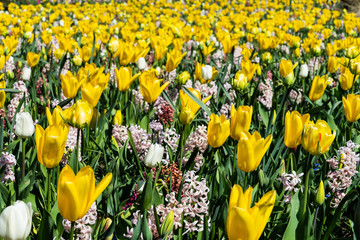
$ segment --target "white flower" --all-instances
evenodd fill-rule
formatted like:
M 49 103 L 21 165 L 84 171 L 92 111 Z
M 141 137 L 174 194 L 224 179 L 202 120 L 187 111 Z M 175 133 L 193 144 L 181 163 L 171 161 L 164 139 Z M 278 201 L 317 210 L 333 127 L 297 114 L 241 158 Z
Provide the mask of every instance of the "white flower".
M 59 25 L 63 27 L 64 25 L 64 20 L 60 20 L 59 23 Z
M 25 81 L 29 81 L 31 76 L 31 68 L 29 67 L 24 67 L 22 71 L 22 75 L 21 78 Z
M 205 65 L 205 66 L 201 68 L 201 70 L 202 78 L 207 81 L 211 79 L 212 77 L 212 67 L 209 65 Z
M 144 70 L 147 66 L 147 64 L 144 58 L 145 57 L 140 57 L 137 62 L 137 66 L 139 69 L 140 70 Z
M 152 168 L 156 166 L 162 159 L 164 151 L 164 147 L 159 144 L 151 144 L 151 145 L 147 154 L 144 160 L 144 164 L 148 167 Z
M 35 130 L 33 120 L 28 112 L 21 112 L 23 113 L 19 113 L 16 115 L 15 130 L 15 134 L 19 137 L 24 138 L 31 137 L 34 133 Z
M 30 233 L 32 222 L 32 217 L 33 211 L 31 205 L 31 203 L 27 203 L 27 204 L 22 201 L 16 201 L 14 204 L 4 209 L 0 216 L 0 236 L 5 239 L 10 240 L 21 240 L 27 238 Z
M 300 77 L 305 78 L 308 76 L 309 69 L 307 64 L 305 64 L 307 63 L 303 64 L 300 66 L 300 70 L 299 75 Z

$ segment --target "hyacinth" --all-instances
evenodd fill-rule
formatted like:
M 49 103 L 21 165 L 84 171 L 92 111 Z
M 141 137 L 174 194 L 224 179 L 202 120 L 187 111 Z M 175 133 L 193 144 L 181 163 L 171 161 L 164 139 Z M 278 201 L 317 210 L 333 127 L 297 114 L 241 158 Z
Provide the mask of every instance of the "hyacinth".
M 315 57 L 311 58 L 308 65 L 309 69 L 309 74 L 312 80 L 315 77 L 316 73 L 319 68 L 319 59 L 318 57 Z
M 65 166 L 70 158 L 73 151 L 75 151 L 75 149 L 77 145 L 77 139 L 78 129 L 74 127 L 70 127 L 66 143 L 65 148 L 64 154 L 61 161 L 63 167 L 64 166 Z M 79 133 L 79 149 L 81 148 L 81 130 Z M 81 153 L 79 150 L 78 158 L 79 162 L 80 161 L 82 160 Z
M 10 179 L 10 183 L 11 182 L 15 181 L 15 176 L 13 171 L 12 170 L 12 165 L 13 167 L 16 163 L 16 159 L 14 155 L 10 153 L 6 152 L 2 152 L 1 154 L 0 161 L 0 168 L 1 168 L 5 166 L 5 170 L 3 173 L 2 180 L 1 180 L 4 184 L 9 182 Z
M 132 89 L 132 94 L 134 97 L 134 105 L 136 105 L 140 106 L 141 109 L 146 111 L 146 113 L 149 109 L 149 104 L 145 101 L 144 100 L 142 95 L 140 91 L 140 87 L 136 88 L 138 89 Z
M 287 195 L 284 195 L 284 202 L 286 203 L 290 203 L 292 194 L 293 192 L 295 193 L 300 189 L 296 186 L 301 183 L 301 178 L 304 174 L 305 173 L 300 173 L 298 174 L 294 171 L 293 170 L 291 174 L 283 173 L 279 179 L 278 177 L 278 181 L 282 181 L 281 182 L 283 185 L 285 191 L 287 191 Z
M 346 194 L 346 190 L 350 187 L 352 183 L 352 179 L 358 172 L 356 169 L 359 162 L 359 154 L 355 154 L 354 150 L 360 146 L 354 143 L 350 140 L 348 141 L 346 146 L 340 147 L 337 153 L 337 157 L 335 156 L 327 160 L 331 169 L 328 173 L 329 180 L 328 183 L 331 191 L 334 195 L 330 205 L 334 208 L 337 208 L 342 199 Z
M 28 102 L 29 93 L 25 83 L 23 81 L 19 80 L 20 81 L 15 82 L 13 86 L 14 89 L 21 91 L 21 92 L 12 95 L 10 102 L 10 103 L 7 107 L 8 110 L 7 115 L 9 121 L 12 121 L 15 114 L 17 108 L 21 100 L 24 96 L 25 94 L 25 102 Z M 22 112 L 24 109 L 24 105 L 23 103 L 19 111 L 20 112 Z
M 77 232 L 76 236 L 77 236 L 76 240 L 86 240 L 91 239 L 92 230 L 93 230 L 92 226 L 96 223 L 97 217 L 97 211 L 96 202 L 94 202 L 89 210 L 85 215 L 84 217 L 80 219 L 75 222 L 75 226 L 74 228 Z M 65 231 L 69 233 L 71 229 L 71 221 L 64 219 L 62 223 L 64 227 Z
M 273 89 L 272 75 L 271 71 L 268 71 L 267 77 L 265 80 L 265 82 L 260 82 L 258 87 L 260 92 L 260 94 L 258 97 L 258 101 L 262 103 L 268 110 L 270 110 L 272 106 L 273 94 L 274 96 Z
M 154 105 L 154 109 L 156 109 L 156 114 L 161 123 L 165 125 L 170 124 L 174 119 L 174 115 L 175 111 L 167 101 L 160 96 L 155 102 Z
M 174 228 L 175 230 L 182 226 L 181 221 L 182 215 L 184 212 L 184 229 L 183 236 L 189 232 L 202 232 L 204 227 L 204 217 L 208 216 L 209 204 L 207 196 L 210 189 L 206 185 L 206 181 L 204 178 L 198 181 L 198 175 L 196 175 L 194 171 L 189 171 L 183 176 L 184 180 L 181 202 L 177 201 L 176 192 L 171 192 L 165 196 L 165 200 L 166 204 L 162 204 L 156 207 L 157 213 L 160 219 L 160 224 L 164 221 L 167 215 L 172 211 L 174 212 Z M 149 228 L 155 238 L 159 237 L 156 227 L 155 218 L 153 208 L 149 208 L 147 218 Z M 134 227 L 138 224 L 140 215 L 140 210 L 133 213 L 133 218 L 131 221 Z M 127 238 L 131 238 L 133 234 L 133 229 L 127 228 L 127 234 L 123 235 Z

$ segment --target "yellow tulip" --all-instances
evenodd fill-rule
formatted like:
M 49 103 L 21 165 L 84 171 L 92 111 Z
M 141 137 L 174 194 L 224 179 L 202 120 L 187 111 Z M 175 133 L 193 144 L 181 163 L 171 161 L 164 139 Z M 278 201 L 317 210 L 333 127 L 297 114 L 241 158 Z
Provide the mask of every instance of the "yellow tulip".
M 38 161 L 43 165 L 48 168 L 52 168 L 57 165 L 61 160 L 64 153 L 67 137 L 69 131 L 68 127 L 62 124 L 57 125 L 57 124 L 50 125 L 44 130 L 41 126 L 37 124 L 35 132 L 35 137 L 37 153 Z
M 161 87 L 160 85 L 162 81 L 156 77 L 156 75 L 154 71 L 145 71 L 140 75 L 139 79 L 140 81 L 140 90 L 142 95 L 146 102 L 151 103 L 155 102 L 158 97 L 161 93 L 170 83 L 168 82 L 164 83 Z
M 238 45 L 238 41 L 234 39 L 232 39 L 230 35 L 228 35 L 224 37 L 225 38 L 221 40 L 221 42 L 223 46 L 223 50 L 225 54 L 227 54 L 231 53 L 232 50 L 237 43 Z
M 241 71 L 246 75 L 248 83 L 252 79 L 258 67 L 258 64 L 252 63 L 251 60 L 243 60 L 241 63 Z
M 2 109 L 3 108 L 5 103 L 6 95 L 4 90 L 1 90 L 0 93 L 0 109 Z M 0 84 L 0 88 L 6 88 L 6 83 L 5 81 L 1 81 Z
M 73 98 L 76 96 L 79 89 L 83 83 L 86 79 L 87 78 L 84 78 L 80 79 L 72 75 L 73 74 L 69 71 L 64 75 L 62 75 L 60 76 L 63 93 L 66 98 Z
M 315 125 L 313 121 L 309 121 L 305 126 L 305 127 L 302 138 L 302 144 L 303 148 L 311 154 L 314 155 L 320 155 L 325 153 L 330 150 L 329 149 L 334 139 L 335 139 L 336 133 L 334 130 L 332 134 L 330 128 L 326 121 L 322 120 L 317 120 L 316 124 Z
M 81 93 L 82 99 L 86 101 L 92 105 L 92 107 L 95 107 L 97 104 L 100 98 L 103 91 L 103 89 L 98 85 L 93 86 L 89 81 L 88 83 L 86 83 L 82 84 L 81 89 Z
M 250 128 L 253 111 L 253 110 L 252 106 L 239 106 L 237 110 L 235 108 L 232 104 L 231 106 L 231 125 L 230 123 L 231 129 L 230 134 L 233 139 L 235 140 L 239 140 L 240 138 L 240 132 L 244 131 L 248 132 Z
M 329 78 L 325 75 L 323 76 L 315 76 L 315 78 L 313 79 L 309 95 L 309 97 L 312 101 L 316 101 L 320 99 L 324 93 L 325 90 L 328 84 L 331 83 L 331 78 Z
M 186 84 L 186 83 L 190 78 L 191 76 L 189 72 L 187 71 L 185 71 L 183 72 L 176 77 L 177 83 L 182 85 Z
M 84 167 L 75 175 L 73 171 L 68 164 L 62 170 L 59 177 L 57 189 L 58 208 L 62 217 L 71 221 L 75 221 L 82 218 L 89 210 L 91 206 L 110 183 L 112 178 L 112 174 L 110 173 L 107 174 L 95 188 L 95 178 L 93 169 L 89 166 Z
M 190 98 L 186 93 L 181 90 L 179 92 L 181 102 L 181 106 L 179 118 L 181 123 L 185 125 L 191 123 L 200 107 L 195 101 Z M 199 99 L 201 100 L 201 95 L 199 91 L 192 89 L 194 88 L 189 88 L 188 90 Z M 210 100 L 212 96 L 210 96 L 201 101 L 204 103 L 204 104 Z
M 218 116 L 213 113 L 212 113 L 210 117 L 210 120 L 208 124 L 207 134 L 208 140 L 209 145 L 213 147 L 214 148 L 218 148 L 222 146 L 227 139 L 230 134 L 230 121 L 226 119 L 225 115 Z
M 261 236 L 264 230 L 273 208 L 276 200 L 276 191 L 274 190 L 268 192 L 261 198 L 259 202 L 255 203 L 253 207 L 251 207 L 251 201 L 253 188 L 249 187 L 244 193 L 240 185 L 234 185 L 231 192 L 229 204 L 229 209 L 227 218 L 226 227 L 227 233 L 229 240 L 258 240 Z
M 114 125 L 121 125 L 123 121 L 123 116 L 120 110 L 117 110 L 117 111 L 114 117 L 113 121 Z
M 305 125 L 309 120 L 310 116 L 309 114 L 305 114 L 302 116 L 298 111 L 294 111 L 290 113 L 290 111 L 289 110 L 286 114 L 285 119 L 285 134 L 284 139 L 285 145 L 289 148 L 294 148 L 298 146 L 301 142 L 302 133 Z
M 336 45 L 334 44 L 328 43 L 326 46 L 326 51 L 328 56 L 331 57 L 329 56 L 334 56 L 336 54 L 337 50 L 338 50 Z
M 140 76 L 140 73 L 138 73 L 133 76 L 132 73 L 132 68 L 128 67 L 121 67 L 118 69 L 115 68 L 115 74 L 116 76 L 118 89 L 123 92 L 127 91 L 131 86 L 131 85 L 136 78 Z
M 175 49 L 179 51 L 181 51 L 184 43 L 185 41 L 181 38 L 177 38 L 172 41 L 172 42 L 174 46 L 174 50 Z
M 83 62 L 88 62 L 90 60 L 91 56 L 92 47 L 88 46 L 83 46 L 81 49 L 79 46 L 78 51 L 78 52 Z M 96 52 L 94 51 L 93 55 L 96 55 Z
M 214 47 L 215 43 L 215 42 L 212 41 L 209 45 L 209 47 L 208 45 L 207 47 L 205 43 L 203 46 L 202 52 L 204 56 L 207 56 L 217 48 Z
M 295 79 L 293 71 L 296 67 L 298 64 L 299 63 L 292 64 L 291 60 L 289 60 L 281 59 L 280 65 L 279 65 L 281 77 L 285 78 L 285 82 L 289 85 L 291 85 L 293 84 Z
M 41 53 L 37 54 L 33 52 L 28 52 L 27 55 L 27 62 L 30 67 L 32 67 L 36 66 L 40 58 L 40 54 Z
M 245 90 L 247 88 L 248 84 L 248 80 L 246 74 L 245 75 L 243 71 L 238 71 L 235 75 L 235 77 L 231 80 L 231 84 L 233 88 L 239 91 Z
M 337 59 L 337 58 L 332 56 L 330 57 L 329 58 L 327 68 L 327 70 L 331 73 L 335 73 L 339 68 L 340 64 Z
M 155 54 L 155 59 L 159 61 L 165 56 L 168 50 L 167 45 L 165 42 L 166 41 L 160 41 L 156 44 L 155 44 L 154 48 Z
M 360 117 L 360 95 L 348 94 L 346 98 L 344 96 L 342 99 L 343 104 L 345 112 L 345 115 L 347 119 L 349 122 L 353 122 L 357 121 Z
M 69 108 L 65 109 L 63 115 L 64 117 L 69 123 L 78 128 L 82 128 L 90 125 L 91 119 L 92 121 L 93 111 L 93 107 L 87 101 L 83 100 L 77 100 L 75 104 Z
M 353 85 L 354 81 L 357 77 L 356 75 L 354 78 L 354 74 L 351 73 L 350 69 L 347 68 L 343 66 L 340 67 L 341 72 L 340 79 L 340 85 L 342 89 L 346 91 L 347 90 L 351 89 Z
M 60 106 L 56 106 L 51 114 L 49 107 L 46 107 L 46 116 L 50 127 L 52 125 L 56 125 L 67 124 L 64 121 L 65 117 L 63 111 Z
M 272 135 L 269 135 L 266 139 L 262 138 L 260 134 L 256 130 L 252 135 L 248 132 L 240 132 L 240 138 L 238 143 L 237 154 L 237 158 L 238 166 L 242 171 L 249 172 L 254 171 L 259 165 L 262 159 L 270 145 L 272 141 Z
M 182 54 L 181 53 L 181 52 L 175 49 L 167 53 L 167 60 L 165 68 L 166 71 L 169 72 L 173 71 L 179 64 L 183 58 L 186 54 L 186 52 Z

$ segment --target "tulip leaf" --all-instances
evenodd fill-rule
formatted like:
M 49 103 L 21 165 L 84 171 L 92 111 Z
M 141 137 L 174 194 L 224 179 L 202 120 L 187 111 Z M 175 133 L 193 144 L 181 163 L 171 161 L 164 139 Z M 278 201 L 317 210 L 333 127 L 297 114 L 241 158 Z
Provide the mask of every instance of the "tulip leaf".
M 144 240 L 152 240 L 153 238 L 152 232 L 150 231 L 147 220 L 146 215 L 145 213 L 143 216 L 143 220 L 141 226 L 141 232 L 143 236 Z
M 143 195 L 142 202 L 142 208 L 143 212 L 144 212 L 151 207 L 152 203 L 153 189 L 153 176 L 152 171 L 148 176 L 144 187 L 144 191 L 142 197 Z
M 6 93 L 20 93 L 21 91 L 16 89 L 8 88 L 0 88 L 0 91 L 4 91 Z
M 269 117 L 269 113 L 263 109 L 261 105 L 259 104 L 258 110 L 259 108 L 259 113 L 263 122 L 264 123 L 266 128 L 268 128 Z
M 193 94 L 192 93 L 191 91 L 184 87 L 182 87 L 182 90 L 194 101 L 205 111 L 208 116 L 210 116 L 212 112 L 210 110 L 204 103 Z
M 327 122 L 332 130 L 336 130 L 337 131 L 339 130 L 334 120 L 334 116 L 330 115 L 327 113 L 326 114 L 327 118 Z
M 299 223 L 299 221 L 297 217 L 297 214 L 299 210 L 300 206 L 299 193 L 301 191 L 297 191 L 293 196 L 292 195 L 291 202 L 290 219 L 284 234 L 283 236 L 283 240 L 297 239 L 296 238 L 296 229 Z
M 54 229 L 54 224 L 55 224 L 52 218 L 49 213 L 45 210 L 44 209 L 43 214 L 41 220 L 40 227 L 37 235 L 37 239 L 53 239 L 54 235 L 53 233 Z

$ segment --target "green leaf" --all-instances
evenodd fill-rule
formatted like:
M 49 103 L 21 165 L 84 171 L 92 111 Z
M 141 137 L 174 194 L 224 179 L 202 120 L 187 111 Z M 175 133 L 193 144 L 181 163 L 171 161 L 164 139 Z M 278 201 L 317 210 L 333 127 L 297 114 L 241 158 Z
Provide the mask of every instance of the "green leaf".
M 210 110 L 204 103 L 193 94 L 192 93 L 191 91 L 184 87 L 182 87 L 182 90 L 194 101 L 206 112 L 208 116 L 210 116 L 212 112 Z
M 297 217 L 297 214 L 299 210 L 300 206 L 299 195 L 299 191 L 292 196 L 291 202 L 290 219 L 284 234 L 283 236 L 283 240 L 284 240 L 296 239 L 296 229 L 299 223 L 299 221 Z

